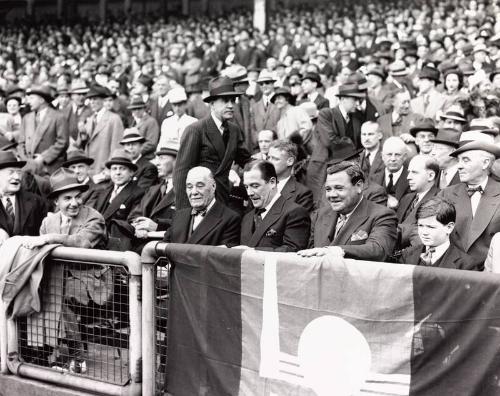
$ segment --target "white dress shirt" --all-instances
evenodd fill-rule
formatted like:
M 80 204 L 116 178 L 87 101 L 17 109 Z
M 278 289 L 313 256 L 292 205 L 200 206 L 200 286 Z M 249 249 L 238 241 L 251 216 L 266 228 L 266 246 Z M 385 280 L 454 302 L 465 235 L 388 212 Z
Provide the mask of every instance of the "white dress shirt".
M 261 218 L 264 219 L 265 217 L 269 212 L 272 207 L 279 198 L 280 198 L 281 194 L 278 192 L 277 192 L 270 202 L 266 205 L 265 210 L 262 214 L 261 212 Z
M 395 186 L 403 171 L 403 167 L 401 167 L 401 169 L 399 171 L 392 173 L 393 177 L 393 185 Z M 386 167 L 385 172 L 385 183 L 386 187 L 388 185 L 390 180 L 389 175 L 391 173 Z
M 198 214 L 194 216 L 193 221 L 193 231 L 196 229 L 206 215 L 206 214 L 202 216 L 201 214 Z M 215 198 L 214 198 L 207 207 L 206 212 L 207 213 L 212 208 L 215 203 Z
M 448 239 L 447 241 L 442 244 L 438 246 L 434 247 L 435 250 L 431 257 L 431 264 L 435 264 L 446 252 L 450 246 L 450 243 Z
M 482 195 L 480 192 L 475 192 L 470 198 L 471 201 L 472 215 L 474 217 Z M 473 188 L 479 186 L 481 186 L 483 190 L 483 194 L 488 181 L 488 177 L 486 177 L 480 184 L 476 185 L 468 185 L 467 187 Z

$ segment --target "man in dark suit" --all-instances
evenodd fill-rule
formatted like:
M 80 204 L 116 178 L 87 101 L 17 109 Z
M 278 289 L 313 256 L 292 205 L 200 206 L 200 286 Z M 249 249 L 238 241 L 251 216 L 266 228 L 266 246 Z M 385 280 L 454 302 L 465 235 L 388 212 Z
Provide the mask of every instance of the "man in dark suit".
M 246 148 L 242 131 L 231 121 L 234 111 L 234 102 L 239 93 L 235 92 L 232 81 L 226 77 L 219 77 L 210 81 L 210 95 L 204 100 L 210 104 L 211 112 L 210 116 L 191 124 L 186 128 L 182 137 L 174 174 L 174 189 L 176 193 L 176 208 L 180 209 L 189 206 L 189 201 L 186 193 L 185 182 L 188 171 L 195 166 L 204 166 L 210 169 L 214 175 L 217 185 L 216 192 L 218 201 L 223 204 L 228 202 L 230 188 L 229 177 L 229 172 L 234 161 L 241 167 L 250 160 L 250 154 Z
M 52 108 L 51 103 L 53 99 L 49 87 L 41 86 L 29 88 L 26 92 L 26 97 L 32 111 L 24 116 L 21 125 L 19 137 L 19 151 L 22 159 L 27 160 L 27 165 L 25 170 L 30 170 L 35 173 L 44 176 L 50 174 L 59 167 L 66 157 L 66 150 L 69 144 L 68 127 L 67 121 L 62 113 Z
M 311 235 L 308 249 L 297 252 L 302 256 L 307 257 L 331 254 L 343 257 L 364 260 L 384 261 L 392 252 L 396 243 L 397 229 L 397 220 L 393 211 L 383 206 L 374 203 L 364 198 L 363 193 L 364 176 L 360 166 L 353 162 L 342 162 L 330 167 L 325 185 L 326 193 L 330 205 L 321 208 L 313 214 Z
M 436 185 L 441 189 L 460 183 L 460 180 L 458 172 L 458 159 L 449 155 L 459 146 L 459 139 L 460 133 L 453 129 L 443 128 L 438 130 L 437 136 L 431 140 L 433 147 L 431 154 L 438 162 L 440 169 L 440 173 L 436 180 Z
M 241 244 L 238 248 L 247 249 L 252 248 L 259 250 L 282 252 L 294 252 L 307 247 L 310 229 L 310 219 L 306 209 L 281 195 L 277 188 L 277 176 L 274 166 L 268 161 L 256 161 L 245 168 L 243 180 L 249 197 L 252 202 L 254 209 L 244 216 L 241 225 Z
M 188 172 L 186 183 L 186 191 L 191 206 L 175 212 L 171 227 L 167 231 L 164 238 L 165 242 L 185 243 L 218 246 L 232 247 L 239 244 L 240 217 L 215 198 L 216 182 L 210 170 L 205 167 L 195 167 Z
M 458 157 L 458 170 L 461 183 L 447 187 L 438 195 L 450 201 L 458 210 L 455 227 L 451 235 L 451 242 L 468 254 L 473 258 L 479 269 L 483 268 L 484 263 L 492 237 L 495 233 L 500 231 L 500 183 L 490 177 L 490 170 L 494 160 L 500 158 L 500 149 L 496 144 L 480 141 L 472 141 L 461 146 L 450 155 Z
M 112 220 L 126 220 L 130 212 L 140 201 L 144 194 L 144 190 L 138 186 L 132 179 L 137 167 L 123 150 L 116 150 L 111 157 L 105 164 L 109 170 L 112 183 L 106 188 L 97 192 L 89 199 L 88 204 L 101 213 L 106 221 L 109 230 Z
M 6 238 L 18 235 L 25 235 L 38 236 L 42 221 L 47 212 L 46 204 L 41 197 L 23 190 L 21 188 L 22 173 L 21 168 L 27 163 L 24 161 L 18 161 L 15 155 L 9 151 L 0 151 L 0 240 L 3 242 Z
M 385 169 L 384 163 L 382 159 L 382 146 L 381 142 L 383 137 L 379 124 L 371 121 L 367 121 L 362 125 L 360 135 L 362 145 L 364 149 L 361 153 L 360 158 L 360 164 L 367 180 L 376 184 L 378 180 L 380 180 Z
M 418 239 L 416 214 L 420 206 L 435 196 L 440 191 L 435 185 L 437 176 L 439 172 L 439 165 L 432 157 L 424 155 L 418 155 L 413 157 L 408 166 L 408 174 L 407 178 L 411 192 L 404 195 L 401 199 L 397 208 L 397 212 L 399 237 L 399 248 L 404 248 L 411 244 L 412 245 L 420 244 L 420 240 Z
M 146 140 L 140 133 L 136 127 L 134 127 L 125 129 L 123 139 L 119 142 L 124 148 L 125 151 L 129 156 L 131 160 L 137 167 L 132 179 L 139 187 L 146 190 L 157 182 L 158 176 L 157 167 L 147 158 L 142 154 L 144 145 Z
M 161 126 L 163 120 L 172 115 L 173 115 L 173 110 L 168 98 L 168 93 L 170 89 L 170 81 L 168 77 L 164 75 L 160 75 L 155 82 L 155 86 L 159 96 L 150 99 L 150 108 L 151 116 L 156 120 L 158 125 Z
M 477 270 L 477 266 L 472 258 L 450 242 L 450 235 L 455 227 L 456 213 L 456 209 L 450 202 L 438 197 L 434 197 L 422 204 L 418 209 L 416 214 L 420 244 L 408 248 L 404 250 L 399 261 L 400 263 L 456 269 Z
M 62 165 L 62 167 L 67 168 L 74 172 L 77 178 L 78 183 L 90 186 L 87 190 L 82 192 L 81 197 L 83 204 L 87 204 L 89 199 L 95 191 L 105 188 L 107 186 L 104 184 L 95 184 L 90 175 L 90 165 L 92 165 L 94 161 L 93 159 L 86 156 L 83 150 L 75 150 L 68 152 L 67 159 Z
M 382 151 L 382 158 L 384 162 L 385 170 L 373 181 L 386 188 L 388 196 L 388 201 L 387 206 L 392 209 L 396 209 L 402 196 L 410 191 L 407 178 L 407 166 L 405 162 L 407 158 L 407 149 L 406 145 L 402 139 L 398 137 L 390 137 L 384 143 Z
M 325 108 L 329 108 L 330 106 L 329 100 L 322 95 L 318 92 L 318 88 L 322 87 L 321 79 L 318 73 L 312 72 L 307 72 L 302 79 L 302 84 L 301 84 L 304 97 L 298 104 L 308 101 L 316 104 L 318 110 Z
M 313 195 L 311 190 L 302 184 L 298 182 L 292 172 L 298 154 L 296 145 L 288 141 L 280 140 L 272 143 L 269 151 L 268 160 L 274 165 L 278 180 L 277 190 L 286 199 L 290 198 L 294 202 L 304 207 L 310 213 L 314 207 Z
M 131 111 L 133 120 L 131 125 L 137 129 L 139 134 L 145 139 L 142 145 L 140 154 L 147 159 L 153 158 L 160 136 L 160 127 L 155 118 L 148 114 L 146 110 L 146 103 L 138 96 L 132 97 L 132 100 L 127 109 Z

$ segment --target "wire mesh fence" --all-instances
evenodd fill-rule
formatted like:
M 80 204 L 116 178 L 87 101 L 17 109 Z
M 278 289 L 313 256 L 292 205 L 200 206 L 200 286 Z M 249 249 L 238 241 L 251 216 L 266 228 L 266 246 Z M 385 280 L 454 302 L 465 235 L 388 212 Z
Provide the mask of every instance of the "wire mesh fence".
M 130 380 L 129 357 L 130 318 L 129 303 L 129 286 L 130 274 L 126 266 L 118 265 L 99 265 L 95 263 L 48 258 L 45 263 L 45 271 L 41 288 L 42 308 L 40 312 L 17 321 L 18 333 L 18 349 L 22 360 L 27 363 L 44 367 L 117 385 L 124 385 Z
M 166 382 L 165 382 L 167 366 L 167 337 L 168 315 L 169 291 L 170 266 L 165 258 L 159 258 L 156 264 L 155 277 L 155 303 L 154 301 L 156 339 L 155 340 L 156 361 L 155 395 L 164 395 L 166 391 Z

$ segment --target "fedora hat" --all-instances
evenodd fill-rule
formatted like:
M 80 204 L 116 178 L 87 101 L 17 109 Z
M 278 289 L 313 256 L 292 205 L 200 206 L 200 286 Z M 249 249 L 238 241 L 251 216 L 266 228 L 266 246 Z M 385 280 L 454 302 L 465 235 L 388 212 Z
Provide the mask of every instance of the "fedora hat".
M 133 110 L 142 109 L 146 107 L 146 105 L 141 96 L 135 95 L 137 96 L 132 97 L 130 104 L 127 107 L 128 110 Z
M 146 141 L 146 140 L 140 133 L 137 127 L 129 127 L 131 128 L 126 128 L 123 133 L 123 137 L 121 141 L 119 143 L 122 145 L 129 143 L 139 142 L 142 143 Z
M 308 72 L 302 77 L 302 81 L 306 80 L 307 79 L 317 83 L 317 86 L 320 87 L 322 86 L 321 78 L 319 74 L 315 72 Z
M 11 100 L 16 100 L 21 107 L 22 103 L 22 98 L 20 96 L 16 95 L 9 95 L 11 96 L 7 96 L 7 98 L 5 100 L 5 104 L 6 104 Z
M 138 169 L 137 165 L 132 162 L 127 153 L 123 150 L 118 149 L 113 152 L 111 158 L 106 162 L 105 163 L 106 168 L 110 168 L 114 164 L 126 166 L 134 172 Z
M 339 86 L 338 92 L 335 96 L 342 97 L 351 97 L 356 98 L 363 99 L 366 97 L 366 93 L 360 90 L 359 85 L 354 83 L 350 84 L 343 84 Z
M 79 79 L 77 79 L 72 81 L 71 86 L 69 92 L 71 94 L 86 94 L 90 91 L 88 87 L 84 81 Z
M 241 95 L 241 93 L 235 91 L 234 88 L 233 81 L 229 77 L 225 76 L 219 76 L 209 81 L 209 96 L 203 99 L 206 102 L 211 102 L 216 99 L 222 97 L 236 97 Z
M 167 147 L 162 147 L 158 149 L 155 154 L 158 156 L 163 155 L 168 155 L 172 156 L 177 157 L 178 152 L 176 149 Z
M 436 134 L 438 130 L 434 125 L 434 122 L 429 118 L 424 118 L 422 120 L 409 130 L 410 133 L 414 138 L 418 132 L 423 131 L 428 131 L 433 133 Z
M 429 66 L 424 66 L 418 75 L 419 79 L 428 79 L 436 82 L 440 82 L 440 74 L 439 70 L 433 67 Z
M 19 161 L 15 155 L 12 151 L 7 151 L 6 150 L 2 148 L 4 151 L 0 151 L 0 169 L 7 168 L 7 167 L 22 168 L 26 163 L 26 161 Z
M 81 184 L 78 182 L 76 174 L 69 169 L 65 168 L 59 168 L 50 176 L 50 180 L 51 192 L 47 195 L 50 199 L 54 198 L 64 191 L 75 190 L 85 191 L 88 190 L 89 186 L 88 184 Z
M 500 158 L 500 147 L 494 143 L 483 140 L 476 140 L 472 141 L 468 141 L 463 144 L 449 155 L 455 157 L 462 153 L 473 150 L 480 150 L 488 152 L 494 155 L 496 159 Z
M 90 158 L 86 156 L 83 150 L 77 149 L 79 150 L 73 150 L 69 152 L 68 152 L 66 161 L 62 163 L 62 167 L 67 168 L 72 165 L 80 163 L 84 163 L 88 165 L 90 165 L 94 163 L 94 159 Z
M 153 80 L 150 76 L 142 74 L 135 80 L 149 89 L 153 86 Z
M 238 64 L 234 65 L 232 65 L 221 71 L 221 75 L 224 76 L 228 77 L 232 80 L 233 84 L 239 83 L 248 82 L 248 81 L 247 77 L 248 73 L 247 69 L 243 66 Z
M 300 104 L 299 107 L 303 108 L 303 109 L 309 117 L 311 119 L 315 119 L 318 117 L 319 111 L 316 104 L 313 102 L 308 101 Z
M 436 137 L 430 140 L 429 142 L 442 144 L 454 147 L 454 148 L 458 148 L 459 145 L 460 131 L 452 128 L 440 128 L 437 133 Z
M 54 99 L 52 92 L 50 87 L 45 85 L 34 85 L 32 86 L 26 90 L 26 95 L 36 95 L 42 97 L 45 101 L 49 103 L 53 101 Z
M 276 80 L 271 72 L 270 73 L 267 69 L 263 69 L 260 73 L 258 79 L 257 78 L 257 83 L 271 82 L 275 82 Z
M 276 89 L 270 100 L 272 102 L 270 103 L 275 103 L 277 97 L 281 95 L 281 96 L 285 96 L 290 103 L 295 101 L 295 97 L 291 94 L 290 88 L 284 86 Z
M 25 90 L 20 87 L 17 85 L 13 85 L 6 91 L 6 95 L 9 96 L 21 96 L 25 94 Z
M 379 76 L 384 82 L 387 76 L 386 72 L 384 71 L 382 67 L 373 67 L 373 68 L 369 70 L 366 74 L 369 75 L 374 75 Z
M 108 88 L 98 85 L 93 85 L 88 91 L 86 95 L 87 100 L 88 99 L 97 97 L 104 98 L 105 98 L 113 96 L 111 92 Z
M 169 99 L 170 103 L 175 104 L 185 102 L 188 100 L 186 92 L 184 88 L 180 86 L 171 89 L 167 94 Z
M 444 114 L 440 115 L 440 118 L 444 120 L 445 119 L 449 119 L 461 122 L 462 123 L 466 123 L 467 121 L 464 114 L 463 110 L 460 106 L 456 105 L 451 105 Z
M 331 151 L 332 153 L 328 161 L 327 166 L 331 166 L 346 160 L 352 159 L 359 155 L 364 149 L 364 148 L 357 149 L 351 139 L 347 137 L 340 137 L 333 141 L 331 145 Z
M 364 92 L 368 91 L 368 82 L 365 75 L 361 72 L 359 71 L 351 74 L 347 79 L 346 84 L 355 84 L 358 86 L 358 90 Z

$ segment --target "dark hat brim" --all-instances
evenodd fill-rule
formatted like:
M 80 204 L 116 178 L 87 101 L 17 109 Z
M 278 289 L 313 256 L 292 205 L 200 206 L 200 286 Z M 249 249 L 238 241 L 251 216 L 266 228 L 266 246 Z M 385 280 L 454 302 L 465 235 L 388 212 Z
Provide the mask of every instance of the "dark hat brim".
M 154 153 L 156 154 L 154 155 L 168 155 L 172 156 L 177 157 L 178 153 L 178 151 L 174 149 L 168 148 L 162 148 Z
M 459 146 L 459 143 L 448 140 L 440 139 L 430 139 L 429 141 L 433 143 L 443 144 L 449 146 L 456 148 L 460 147 Z
M 235 91 L 229 91 L 231 92 L 226 92 L 215 95 L 211 95 L 203 99 L 204 102 L 209 103 L 219 98 L 224 97 L 238 97 L 242 95 L 243 94 Z
M 27 161 L 8 161 L 6 162 L 0 163 L 0 169 L 9 168 L 7 167 L 18 168 L 22 168 L 26 165 Z
M 111 166 L 112 165 L 116 164 L 118 165 L 122 165 L 127 167 L 135 172 L 138 168 L 139 167 L 135 164 L 131 162 L 119 160 L 110 160 L 106 162 L 105 161 L 105 165 L 108 170 Z
M 54 99 L 55 98 L 51 95 L 45 92 L 38 90 L 28 90 L 30 91 L 26 91 L 26 95 L 36 95 L 42 97 L 46 102 L 51 103 Z
M 91 165 L 94 163 L 94 159 L 90 158 L 78 157 L 80 158 L 76 158 L 68 160 L 63 163 L 62 162 L 62 167 L 68 168 L 70 166 L 75 164 L 82 163 L 89 165 Z
M 436 135 L 438 131 L 438 129 L 434 127 L 414 127 L 416 128 L 411 128 L 409 131 L 412 136 L 415 137 L 417 133 L 422 131 L 431 132 L 435 134 Z
M 127 106 L 127 109 L 130 110 L 145 109 L 147 107 L 145 103 L 143 104 L 135 104 Z
M 335 95 L 338 97 L 351 97 L 355 98 L 362 99 L 366 98 L 366 93 L 364 92 L 357 92 L 347 93 L 343 92 L 343 93 L 340 92 Z
M 343 161 L 347 161 L 353 159 L 361 153 L 364 149 L 365 148 L 360 148 L 355 150 L 355 151 L 339 157 L 337 158 L 332 159 L 327 162 L 327 167 L 337 164 Z
M 82 192 L 86 191 L 90 188 L 88 184 L 70 184 L 54 190 L 48 194 L 48 198 L 50 199 L 54 198 L 64 191 L 76 190 L 80 190 Z

